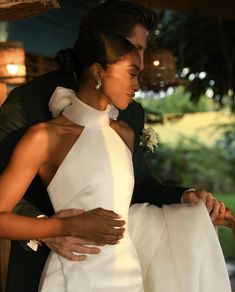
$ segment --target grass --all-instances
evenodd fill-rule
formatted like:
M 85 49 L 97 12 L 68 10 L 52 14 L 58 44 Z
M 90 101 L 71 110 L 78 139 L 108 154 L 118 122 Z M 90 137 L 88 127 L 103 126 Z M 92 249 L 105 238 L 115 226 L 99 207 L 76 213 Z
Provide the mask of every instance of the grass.
M 232 232 L 231 229 L 224 227 L 219 227 L 218 230 L 219 234 L 219 238 L 222 248 L 225 258 L 231 259 L 235 259 L 235 240 L 232 236 Z M 220 195 L 216 195 L 216 198 L 219 200 L 224 201 L 225 205 L 229 207 L 230 207 L 234 214 L 235 214 L 235 192 L 234 194 Z
M 218 126 L 230 123 L 234 121 L 234 116 L 230 114 L 222 112 L 204 112 L 200 113 L 192 113 L 186 114 L 181 118 L 172 121 L 172 122 L 164 118 L 164 124 L 156 124 L 150 125 L 155 129 L 159 136 L 161 142 L 170 144 L 175 145 L 178 141 L 183 139 L 184 137 L 189 138 L 193 138 L 209 146 L 213 145 L 215 140 L 221 137 L 222 130 L 218 130 Z

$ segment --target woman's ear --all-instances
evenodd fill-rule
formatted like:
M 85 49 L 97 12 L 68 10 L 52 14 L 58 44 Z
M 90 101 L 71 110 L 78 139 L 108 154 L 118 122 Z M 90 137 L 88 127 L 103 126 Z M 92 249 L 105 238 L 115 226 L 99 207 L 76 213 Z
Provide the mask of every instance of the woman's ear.
M 97 63 L 93 63 L 90 68 L 90 73 L 92 78 L 97 82 L 102 80 L 103 71 L 104 71 L 101 65 Z

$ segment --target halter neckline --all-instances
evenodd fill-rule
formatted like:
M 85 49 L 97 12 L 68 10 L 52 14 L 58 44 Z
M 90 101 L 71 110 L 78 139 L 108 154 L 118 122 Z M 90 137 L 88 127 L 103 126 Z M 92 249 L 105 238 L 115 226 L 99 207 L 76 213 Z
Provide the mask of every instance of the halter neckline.
M 84 127 L 96 129 L 101 128 L 108 126 L 110 122 L 109 117 L 110 105 L 107 105 L 106 109 L 102 111 L 94 108 L 85 103 L 78 98 L 74 93 L 71 100 L 71 105 L 67 106 L 64 110 L 62 114 L 67 118 L 73 122 L 79 125 Z

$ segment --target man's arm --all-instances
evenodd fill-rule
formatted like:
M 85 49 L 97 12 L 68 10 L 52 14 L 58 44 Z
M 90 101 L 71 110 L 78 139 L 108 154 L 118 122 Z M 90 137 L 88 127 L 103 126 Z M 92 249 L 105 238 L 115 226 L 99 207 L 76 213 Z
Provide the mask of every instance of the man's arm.
M 125 121 L 135 131 L 135 146 L 133 155 L 133 159 L 135 178 L 135 186 L 131 204 L 147 202 L 160 207 L 164 204 L 183 203 L 198 203 L 200 199 L 205 203 L 212 220 L 216 218 L 220 210 L 221 206 L 220 204 L 211 193 L 203 190 L 195 190 L 183 187 L 169 186 L 163 184 L 155 178 L 153 176 L 150 172 L 147 166 L 143 150 L 140 146 L 140 136 L 144 126 L 144 112 L 142 107 L 138 102 L 133 101 L 126 110 L 120 112 L 119 119 Z
M 133 101 L 125 111 L 121 111 L 119 115 L 119 119 L 125 122 L 134 130 L 135 134 L 135 140 L 133 156 L 133 160 L 135 179 L 135 186 L 132 199 L 132 203 L 140 203 L 147 202 L 154 205 L 161 206 L 164 204 L 180 203 L 181 199 L 183 193 L 187 188 L 167 186 L 163 184 L 151 174 L 146 163 L 143 150 L 140 146 L 140 136 L 142 131 L 144 127 L 144 112 L 142 107 L 138 102 Z

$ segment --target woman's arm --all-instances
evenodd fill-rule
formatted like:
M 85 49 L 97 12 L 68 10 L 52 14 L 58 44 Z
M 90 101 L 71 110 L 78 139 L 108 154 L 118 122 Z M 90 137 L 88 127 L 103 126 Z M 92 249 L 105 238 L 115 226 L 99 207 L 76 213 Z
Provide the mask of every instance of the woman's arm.
M 29 185 L 35 176 L 38 172 L 41 165 L 46 161 L 47 155 L 47 148 L 49 137 L 45 128 L 42 123 L 42 125 L 38 125 L 31 128 L 26 133 L 16 146 L 14 150 L 8 165 L 3 172 L 0 177 L 0 212 L 11 212 L 23 196 Z
M 39 124 L 39 125 L 32 127 L 23 137 L 16 146 L 8 165 L 0 177 L 0 236 L 13 239 L 23 239 L 34 238 L 52 233 L 54 228 L 54 234 L 61 233 L 61 222 L 58 220 L 49 220 L 47 225 L 43 220 L 39 220 L 11 214 L 13 209 L 23 196 L 34 177 L 38 172 L 41 165 L 45 162 L 47 155 L 46 153 L 48 141 L 48 135 L 43 124 Z M 36 229 L 34 224 L 38 224 Z
M 76 216 L 64 218 L 60 218 L 38 219 L 12 214 L 12 211 L 16 205 L 22 198 L 26 190 L 36 174 L 47 160 L 49 142 L 50 138 L 48 133 L 45 129 L 45 124 L 40 124 L 31 128 L 23 137 L 17 145 L 15 149 L 8 165 L 0 177 L 0 237 L 12 239 L 22 239 L 41 238 L 63 236 L 71 235 L 98 242 L 109 243 L 115 243 L 123 236 L 124 228 L 114 228 L 121 227 L 126 223 L 122 220 L 115 220 L 120 218 L 118 215 L 111 211 L 104 210 L 99 208 Z

